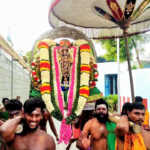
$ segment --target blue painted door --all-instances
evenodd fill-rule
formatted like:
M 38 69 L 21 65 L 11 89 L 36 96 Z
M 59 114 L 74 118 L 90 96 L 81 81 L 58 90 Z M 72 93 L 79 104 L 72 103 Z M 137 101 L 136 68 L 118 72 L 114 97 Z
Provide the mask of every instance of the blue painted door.
M 117 74 L 108 74 L 110 75 L 105 75 L 105 96 L 107 96 L 111 94 L 117 94 Z

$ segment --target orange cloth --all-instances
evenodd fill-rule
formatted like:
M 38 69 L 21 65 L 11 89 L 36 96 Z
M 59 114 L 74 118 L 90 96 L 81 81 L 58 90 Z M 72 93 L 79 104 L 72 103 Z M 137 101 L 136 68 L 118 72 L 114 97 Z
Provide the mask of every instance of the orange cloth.
M 149 113 L 147 109 L 145 112 L 145 116 L 143 125 L 145 126 L 149 126 Z
M 72 128 L 73 139 L 78 139 L 80 135 L 81 131 L 80 128 L 75 128 L 73 125 Z
M 124 150 L 146 150 L 146 146 L 145 146 L 143 138 L 141 134 L 139 133 L 137 134 L 127 134 L 125 135 Z

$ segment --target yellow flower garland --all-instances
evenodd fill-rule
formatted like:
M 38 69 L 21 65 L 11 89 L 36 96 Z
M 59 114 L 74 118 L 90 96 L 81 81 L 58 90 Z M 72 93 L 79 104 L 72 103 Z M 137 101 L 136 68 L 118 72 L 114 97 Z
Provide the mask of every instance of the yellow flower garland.
M 78 117 L 80 114 L 81 114 L 84 107 L 87 101 L 87 97 L 82 97 L 84 96 L 79 95 L 78 105 L 76 110 L 75 113 Z M 81 66 L 84 65 L 90 65 L 90 51 L 83 51 L 80 53 L 81 59 Z M 81 73 L 80 80 L 80 87 L 83 85 L 89 87 L 89 82 L 90 76 L 88 72 L 83 72 L 85 73 Z M 75 42 L 75 46 L 76 45 L 79 47 L 84 44 L 88 44 L 88 41 L 84 40 L 78 40 Z
M 49 49 L 46 45 L 45 47 L 46 44 L 49 46 L 54 46 L 57 44 L 53 41 L 48 39 L 43 39 L 45 40 L 40 41 L 38 45 L 40 45 L 39 49 L 40 53 L 40 62 L 45 61 L 49 61 Z M 90 49 L 87 50 L 84 50 L 80 52 L 81 60 L 81 66 L 84 65 L 90 66 L 90 60 L 91 56 Z M 90 75 L 88 71 L 86 72 L 81 72 L 80 79 L 80 87 L 84 86 L 83 87 L 83 88 L 89 90 L 89 83 Z M 86 94 L 85 96 L 81 94 L 82 95 L 79 95 L 78 103 L 77 107 L 75 111 L 75 113 L 77 116 L 80 115 L 84 107 L 86 102 L 87 102 L 87 98 Z M 46 104 L 47 108 L 48 109 L 50 113 L 55 109 L 51 101 L 51 98 L 50 93 L 44 93 L 43 91 L 42 96 L 42 97 Z M 50 70 L 42 70 L 41 68 L 41 77 L 42 85 L 44 85 L 45 84 L 50 86 Z M 74 45 L 79 47 L 84 44 L 88 44 L 88 41 L 84 40 L 77 40 L 74 44 Z M 42 45 L 42 43 L 45 43 L 45 44 Z M 55 67 L 53 66 L 52 66 L 50 67 Z M 41 46 L 40 44 L 41 42 Z M 57 101 L 56 103 L 58 103 Z
M 49 46 L 56 45 L 56 43 L 51 40 L 47 39 L 45 39 L 41 41 L 38 43 L 38 47 L 40 45 L 39 49 L 40 53 L 40 62 L 44 60 L 44 61 L 48 61 L 49 63 L 49 48 L 46 46 L 41 44 L 43 43 L 47 44 Z M 50 93 L 45 93 L 47 92 L 43 93 L 42 94 L 42 98 L 44 101 L 49 112 L 51 113 L 54 109 L 54 107 L 51 101 L 51 98 Z M 44 85 L 45 84 L 50 86 L 50 70 L 41 70 L 41 81 L 42 83 L 40 84 Z

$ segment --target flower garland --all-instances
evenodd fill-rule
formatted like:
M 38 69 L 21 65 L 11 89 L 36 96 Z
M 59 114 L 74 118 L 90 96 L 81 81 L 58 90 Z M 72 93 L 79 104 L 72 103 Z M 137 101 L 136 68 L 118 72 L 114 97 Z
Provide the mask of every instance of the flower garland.
M 72 46 L 69 50 L 73 59 L 71 63 L 72 63 L 70 72 L 69 83 L 68 96 L 67 94 L 68 106 L 67 117 L 65 117 L 64 110 L 64 97 L 63 92 L 61 88 L 61 80 L 62 76 L 60 67 L 59 55 L 59 51 L 61 48 L 60 46 L 56 46 L 56 43 L 50 40 L 45 39 L 39 42 L 38 46 L 40 53 L 40 65 L 41 81 L 41 85 L 40 89 L 42 97 L 46 104 L 47 108 L 51 114 L 59 120 L 62 120 L 61 128 L 60 133 L 61 131 L 60 142 L 65 141 L 63 142 L 67 143 L 71 137 L 71 126 L 66 124 L 67 123 L 71 123 L 76 117 L 76 116 L 80 115 L 83 109 L 89 95 L 89 84 L 91 68 L 90 63 L 91 51 L 90 46 L 89 46 L 87 41 L 81 40 L 79 40 L 75 42 L 75 46 Z M 60 45 L 62 44 L 61 42 Z
M 58 57 L 57 58 L 57 53 L 58 47 L 55 47 L 53 50 L 53 54 L 51 59 L 53 60 L 53 66 L 55 67 L 52 72 L 54 73 L 53 77 L 56 79 L 53 80 L 54 84 L 55 100 L 58 99 L 59 107 L 62 114 L 63 116 L 64 114 L 63 97 L 61 96 L 63 95 L 61 90 L 60 77 L 60 72 L 59 63 L 57 59 Z M 52 52 L 52 49 L 51 50 Z
M 39 80 L 38 76 L 37 78 L 36 69 L 36 62 L 32 62 L 31 64 L 32 70 L 32 79 L 34 83 L 34 81 L 38 82 Z
M 89 85 L 90 73 L 91 69 L 90 64 L 91 50 L 89 45 L 87 41 L 83 40 L 77 40 L 75 43 L 75 45 L 79 47 L 80 51 L 79 50 L 78 61 L 78 80 L 77 85 L 76 98 L 74 102 L 72 110 L 72 114 L 68 117 L 66 118 L 67 122 L 68 123 L 69 123 L 77 117 L 75 116 L 79 116 L 81 113 L 84 107 L 86 102 L 89 95 Z
M 50 80 L 50 70 L 49 53 L 49 47 L 50 45 L 54 45 L 56 44 L 52 41 L 47 39 L 40 41 L 38 45 L 38 48 L 40 52 L 40 64 L 41 80 L 41 85 L 40 89 L 42 96 L 43 100 L 44 100 L 46 105 L 49 112 L 52 113 L 53 110 L 54 112 L 54 108 L 53 105 L 51 101 L 51 97 L 50 95 L 51 91 Z
M 61 49 L 61 47 L 59 46 L 53 46 L 55 47 L 51 47 L 50 51 L 51 57 L 51 63 L 52 67 L 51 72 L 51 77 L 53 78 L 52 83 L 53 90 L 52 94 L 53 96 L 53 100 L 57 100 L 59 108 L 61 112 L 62 118 L 63 119 L 61 124 L 60 133 L 60 142 L 64 141 L 67 144 L 70 139 L 72 134 L 71 133 L 71 126 L 66 124 L 66 122 L 64 112 L 64 97 L 63 92 L 61 89 L 61 82 L 60 84 L 61 78 L 61 72 L 59 58 L 59 52 Z M 77 80 L 76 71 L 77 73 L 76 65 L 78 61 L 77 60 L 77 56 L 76 58 L 77 52 L 77 48 L 73 46 L 74 47 L 69 48 L 69 51 L 72 52 L 73 56 L 73 60 L 71 69 L 70 73 L 70 77 L 69 86 L 70 87 L 68 93 L 68 109 L 67 116 L 69 116 L 72 110 L 73 99 L 74 101 L 75 97 L 74 96 L 76 92 L 75 86 L 76 88 L 75 81 Z
M 78 71 L 78 53 L 79 49 L 76 47 L 74 46 L 72 47 L 73 51 L 73 61 L 72 68 L 71 72 L 72 72 L 70 80 L 70 88 L 68 96 L 68 112 L 67 116 L 70 116 L 72 112 L 73 105 L 73 101 L 74 102 L 77 90 L 76 85 L 77 87 L 76 82 L 78 79 L 78 75 L 77 77 Z
M 52 57 L 53 59 L 52 51 L 53 47 L 54 47 L 56 46 L 51 46 L 49 50 L 49 59 L 51 66 L 50 74 L 51 78 L 50 79 L 50 83 L 52 88 L 51 89 L 51 100 L 53 105 L 55 109 L 51 114 L 57 119 L 61 121 L 63 118 L 63 114 L 62 114 L 58 103 L 58 99 L 55 97 L 58 95 L 57 92 L 57 87 L 55 83 L 56 83 L 56 75 L 53 74 L 55 69 L 55 66 L 53 65 L 53 61 Z
M 90 88 L 94 88 L 96 86 L 96 82 L 98 78 L 98 74 L 97 65 L 95 62 L 94 64 L 94 60 L 91 60 L 91 67 L 90 80 Z
M 39 61 L 39 57 L 36 57 L 38 58 L 34 60 L 31 64 L 32 72 L 31 86 L 30 89 L 31 87 L 29 95 L 31 97 L 41 97 L 40 88 L 40 82 L 41 84 L 40 75 L 39 67 L 40 69 Z
M 58 104 L 61 112 L 64 117 L 64 103 L 63 105 L 64 100 L 64 96 L 62 91 L 61 90 L 61 83 L 60 85 L 61 76 L 59 63 L 59 59 L 58 54 L 60 53 L 56 53 L 61 49 L 58 45 L 57 47 L 52 47 L 50 51 L 51 51 L 51 60 L 52 68 L 51 73 L 52 71 L 53 83 L 54 99 L 57 100 L 58 100 Z M 69 116 L 70 115 L 72 111 L 72 107 L 76 94 L 76 89 L 77 73 L 78 72 L 77 70 L 78 56 L 77 58 L 78 49 L 76 47 L 72 46 L 69 50 L 72 54 L 73 58 L 72 66 L 70 74 L 69 89 L 67 98 L 68 102 L 68 109 L 67 116 Z
M 40 62 L 41 82 L 41 86 L 40 90 L 41 90 L 42 97 L 46 104 L 48 109 L 57 119 L 62 120 L 62 119 L 64 115 L 63 110 L 64 112 L 63 99 L 63 93 L 60 88 L 60 74 L 59 70 L 60 70 L 58 63 L 56 49 L 56 43 L 50 40 L 46 40 L 39 41 L 38 47 L 40 51 Z M 71 72 L 73 72 L 71 75 L 69 85 L 70 89 L 68 93 L 68 110 L 67 117 L 66 119 L 67 123 L 71 123 L 71 121 L 75 119 L 76 116 L 80 115 L 83 109 L 89 95 L 89 84 L 91 67 L 90 66 L 90 61 L 91 53 L 90 55 L 91 50 L 89 45 L 87 41 L 83 40 L 79 40 L 74 43 L 75 47 L 73 47 L 73 53 L 74 51 L 73 58 L 74 58 Z M 52 49 L 53 47 L 55 52 L 56 53 L 51 53 Z M 79 51 L 76 51 L 76 47 L 79 47 Z M 50 52 L 49 50 L 50 47 Z
M 76 44 L 79 42 L 80 52 L 81 61 L 80 64 L 80 81 L 79 96 L 77 110 L 76 108 L 75 113 L 77 116 L 80 115 L 83 109 L 89 95 L 89 87 L 90 71 L 91 70 L 90 63 L 90 56 L 91 58 L 90 53 L 91 51 L 90 46 L 89 46 L 87 41 L 83 41 L 82 39 L 81 43 L 82 43 L 81 45 L 79 41 L 77 41 Z

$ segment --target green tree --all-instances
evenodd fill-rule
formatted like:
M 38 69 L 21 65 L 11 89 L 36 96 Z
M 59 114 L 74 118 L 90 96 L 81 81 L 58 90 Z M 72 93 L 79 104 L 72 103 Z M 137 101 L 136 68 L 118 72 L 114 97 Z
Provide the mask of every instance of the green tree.
M 106 101 L 108 104 L 110 113 L 111 112 L 118 110 L 117 109 L 118 95 L 108 95 L 110 96 L 103 97 Z
M 145 34 L 141 35 L 136 35 L 129 37 L 128 38 L 128 47 L 129 45 L 130 57 L 132 61 L 132 51 L 135 50 L 136 57 L 139 69 L 143 67 L 142 63 L 140 59 L 140 52 L 144 51 L 143 46 L 145 43 L 149 42 L 150 38 L 150 36 Z M 108 40 L 103 40 L 97 41 L 101 43 L 103 48 L 107 51 L 105 55 L 104 54 L 104 58 L 108 61 L 116 61 L 117 59 L 117 44 L 116 40 L 112 39 L 106 39 Z M 120 62 L 126 61 L 125 43 L 124 38 L 123 37 L 122 39 L 121 37 L 120 42 Z
M 130 37 L 133 45 L 133 47 L 135 51 L 137 61 L 138 65 L 139 68 L 143 68 L 143 65 L 140 59 L 140 53 L 144 51 L 144 47 L 143 49 L 144 44 L 149 42 L 150 38 L 150 36 L 148 34 L 144 34 L 142 35 L 137 35 Z
M 133 46 L 135 50 L 137 62 L 138 62 L 138 67 L 141 68 L 143 67 L 142 63 L 140 59 L 139 52 L 144 51 L 142 45 L 143 47 L 143 43 L 144 45 L 147 41 L 148 42 L 149 38 L 150 37 L 146 36 L 142 35 L 144 36 L 138 35 L 134 36 L 133 35 L 132 42 Z
M 117 59 L 117 43 L 115 39 L 109 39 L 105 40 L 100 40 L 100 44 L 101 43 L 103 48 L 106 50 L 106 55 L 105 53 L 104 58 L 108 61 L 116 61 Z M 122 62 L 126 60 L 125 44 L 124 40 L 122 37 L 120 40 L 120 61 Z M 133 47 L 133 45 L 131 40 L 129 37 L 128 42 L 130 53 L 131 58 L 132 58 L 132 54 L 131 51 Z

